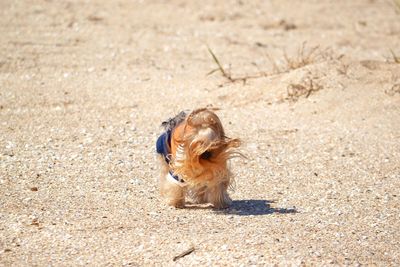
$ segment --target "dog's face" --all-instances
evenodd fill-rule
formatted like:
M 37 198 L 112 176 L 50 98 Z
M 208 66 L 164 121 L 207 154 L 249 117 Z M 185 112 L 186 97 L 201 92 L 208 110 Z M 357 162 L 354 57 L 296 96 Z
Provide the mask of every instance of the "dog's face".
M 210 109 L 198 109 L 189 114 L 186 118 L 180 125 L 176 127 L 172 135 L 171 146 L 172 157 L 171 166 L 175 174 L 182 176 L 187 183 L 194 185 L 213 184 L 229 181 L 229 171 L 227 167 L 227 160 L 237 154 L 233 149 L 240 146 L 240 141 L 237 139 L 231 139 L 226 137 L 220 120 L 216 114 Z

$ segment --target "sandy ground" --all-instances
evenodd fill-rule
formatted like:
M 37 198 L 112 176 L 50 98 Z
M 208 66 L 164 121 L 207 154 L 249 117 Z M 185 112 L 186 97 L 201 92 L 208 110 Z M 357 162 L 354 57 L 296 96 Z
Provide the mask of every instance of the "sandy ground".
M 393 2 L 381 0 L 323 1 L 127 1 L 0 1 L 0 266 L 134 265 L 231 266 L 267 265 L 347 265 L 370 264 L 385 266 L 400 266 L 400 64 L 396 63 L 396 55 L 400 56 L 400 13 Z M 231 166 L 236 176 L 236 189 L 230 193 L 235 202 L 224 212 L 209 208 L 174 209 L 164 206 L 158 194 L 157 179 L 160 168 L 157 163 L 154 143 L 160 131 L 159 123 L 183 109 L 191 109 L 208 105 L 221 107 L 219 114 L 230 137 L 241 137 L 247 160 L 235 159 Z M 222 66 L 235 81 L 231 82 L 219 72 L 208 74 L 218 67 L 206 47 L 214 52 Z M 193 246 L 194 252 L 173 262 L 174 257 Z

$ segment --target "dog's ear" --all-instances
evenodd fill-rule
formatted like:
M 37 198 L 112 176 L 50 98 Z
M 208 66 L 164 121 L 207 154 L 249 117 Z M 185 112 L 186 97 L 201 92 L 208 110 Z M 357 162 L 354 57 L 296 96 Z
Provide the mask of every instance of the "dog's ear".
M 203 108 L 199 108 L 192 111 L 190 115 L 194 115 L 193 116 L 204 111 L 208 111 L 212 112 L 220 110 L 219 108 L 213 107 L 207 107 Z
M 241 146 L 241 140 L 237 138 L 232 139 L 230 138 L 225 137 L 226 140 L 227 138 L 227 143 L 229 148 L 237 148 Z
M 221 125 L 221 123 L 218 117 L 213 111 L 218 109 L 202 108 L 201 108 L 193 111 L 188 115 L 187 120 L 187 124 L 191 126 L 197 127 L 200 125 Z

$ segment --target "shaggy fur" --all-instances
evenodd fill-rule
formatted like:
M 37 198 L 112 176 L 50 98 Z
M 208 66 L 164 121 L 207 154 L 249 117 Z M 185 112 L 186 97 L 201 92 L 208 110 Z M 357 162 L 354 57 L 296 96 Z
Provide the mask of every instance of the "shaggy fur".
M 195 110 L 189 114 L 182 112 L 175 117 L 163 123 L 165 130 L 170 130 L 172 133 L 168 156 L 170 161 L 168 165 L 162 155 L 163 170 L 160 181 L 160 187 L 161 193 L 169 205 L 177 207 L 184 207 L 185 203 L 185 197 L 189 194 L 195 203 L 210 203 L 216 208 L 227 208 L 231 202 L 227 190 L 232 181 L 232 176 L 228 168 L 227 161 L 231 158 L 241 154 L 234 149 L 240 147 L 240 140 L 226 137 L 220 120 L 216 114 L 214 113 L 215 109 L 203 108 Z M 185 186 L 177 185 L 166 178 L 169 171 L 185 180 Z

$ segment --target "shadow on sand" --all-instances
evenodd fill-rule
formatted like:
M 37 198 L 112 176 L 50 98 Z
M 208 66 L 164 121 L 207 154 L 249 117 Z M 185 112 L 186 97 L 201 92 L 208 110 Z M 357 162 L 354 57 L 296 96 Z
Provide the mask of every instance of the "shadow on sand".
M 297 213 L 296 208 L 272 208 L 271 205 L 275 201 L 261 200 L 234 200 L 229 208 L 222 210 L 215 210 L 219 213 L 224 214 L 228 214 L 244 216 L 257 215 L 265 215 L 277 213 L 280 214 L 290 214 Z

